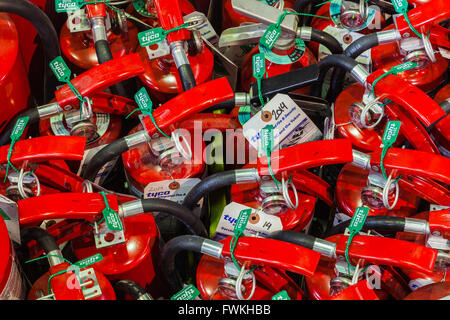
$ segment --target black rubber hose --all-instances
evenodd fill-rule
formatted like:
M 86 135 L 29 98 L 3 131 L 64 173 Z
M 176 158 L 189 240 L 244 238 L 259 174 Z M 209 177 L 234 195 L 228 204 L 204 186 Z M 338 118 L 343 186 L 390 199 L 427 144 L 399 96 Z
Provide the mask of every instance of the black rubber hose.
M 36 29 L 42 42 L 43 48 L 47 57 L 51 61 L 62 54 L 59 45 L 59 38 L 54 26 L 48 16 L 38 7 L 29 1 L 23 0 L 0 0 L 0 12 L 6 12 L 18 15 L 29 21 Z
M 177 292 L 183 288 L 182 282 L 179 277 L 178 273 L 176 271 L 176 263 L 175 263 L 177 254 L 183 251 L 190 251 L 198 253 L 201 253 L 202 246 L 205 239 L 201 237 L 189 235 L 184 235 L 172 239 L 166 243 L 162 250 L 161 257 L 161 270 L 166 281 L 168 285 L 170 293 L 173 294 Z
M 307 248 L 312 250 L 314 248 L 314 244 L 316 240 L 317 239 L 313 236 L 298 232 L 290 230 L 280 230 L 282 231 L 278 231 L 270 233 L 266 238 L 278 240 L 295 244 L 299 246 Z
M 341 54 L 337 55 L 330 55 L 320 61 L 318 64 L 319 67 L 321 72 L 325 72 L 331 67 L 336 67 L 343 68 L 345 71 L 349 72 L 355 68 L 358 64 L 355 60 L 351 58 Z
M 193 187 L 190 191 L 186 196 L 182 204 L 185 207 L 192 210 L 199 200 L 206 196 L 208 194 L 223 187 L 230 186 L 236 183 L 236 170 L 229 170 L 227 171 L 219 172 L 209 176 Z
M 54 237 L 49 234 L 46 230 L 39 227 L 29 227 L 21 230 L 20 235 L 22 244 L 26 244 L 32 240 L 36 240 L 37 242 L 44 251 L 47 254 L 55 250 L 60 250 L 58 245 Z
M 293 9 L 297 12 L 298 12 L 302 13 L 305 9 L 308 4 L 311 3 L 320 2 L 317 0 L 296 0 L 293 6 Z
M 108 61 L 113 60 L 113 56 L 108 42 L 107 40 L 99 40 L 95 42 L 95 48 L 99 64 L 102 64 Z
M 371 216 L 366 218 L 363 228 L 364 230 L 371 229 L 382 231 L 399 232 L 403 232 L 405 227 L 406 219 L 401 217 L 379 216 Z M 344 234 L 345 230 L 349 225 L 351 220 L 347 220 L 333 227 L 328 233 L 327 237 L 338 234 Z
M 140 298 L 141 296 L 146 295 L 150 297 L 151 299 L 151 297 L 139 284 L 134 281 L 130 280 L 120 280 L 114 284 L 114 288 L 117 295 L 122 297 L 126 294 L 130 295 L 132 298 L 136 300 Z
M 313 41 L 323 45 L 333 54 L 342 54 L 343 50 L 341 45 L 338 40 L 331 35 L 321 30 L 317 29 L 311 29 L 311 41 Z
M 182 64 L 178 69 L 178 71 L 182 85 L 184 91 L 190 90 L 196 86 L 196 81 L 191 66 L 188 64 Z
M 141 201 L 144 212 L 161 212 L 166 213 L 174 217 L 186 226 L 191 233 L 199 236 L 208 237 L 208 233 L 205 227 L 200 218 L 195 215 L 192 211 L 181 205 L 176 202 L 164 199 L 142 199 Z
M 0 135 L 0 146 L 2 146 L 10 144 L 11 142 L 10 136 L 18 119 L 24 117 L 29 117 L 29 120 L 27 125 L 28 127 L 33 124 L 38 123 L 40 119 L 38 111 L 39 110 L 35 108 L 31 108 L 20 112 L 13 117 L 8 123 Z
M 101 151 L 97 152 L 92 159 L 88 162 L 83 175 L 84 179 L 94 182 L 98 172 L 102 167 L 105 164 L 110 161 L 119 156 L 123 153 L 129 150 L 128 145 L 126 139 L 122 137 L 109 144 L 101 149 Z

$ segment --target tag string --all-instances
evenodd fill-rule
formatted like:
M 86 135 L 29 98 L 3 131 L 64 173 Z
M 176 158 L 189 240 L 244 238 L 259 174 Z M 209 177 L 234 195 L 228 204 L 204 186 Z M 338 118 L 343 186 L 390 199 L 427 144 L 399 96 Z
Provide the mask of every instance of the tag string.
M 155 127 L 161 134 L 167 138 L 172 139 L 172 137 L 163 132 L 158 126 L 154 117 L 152 113 L 154 109 L 150 109 L 150 111 L 143 108 L 135 108 L 131 113 L 127 115 L 125 119 L 128 119 L 131 115 L 137 111 L 141 111 L 141 113 L 149 116 L 152 122 Z
M 241 267 L 238 262 L 234 255 L 234 251 L 238 242 L 240 236 L 242 236 L 242 232 L 236 232 L 233 236 L 230 243 L 230 255 L 233 262 L 236 268 L 240 271 L 241 271 Z M 253 269 L 249 270 L 246 274 L 249 274 L 253 272 L 257 267 L 258 266 L 254 266 Z
M 356 235 L 360 232 L 352 232 L 349 236 L 346 247 L 345 252 L 345 258 L 347 262 L 347 269 L 348 273 L 347 273 L 350 277 L 350 268 L 355 271 L 355 267 L 351 264 L 349 256 L 349 248 L 352 241 L 355 235 Z M 369 263 L 363 270 L 363 274 L 370 265 Z

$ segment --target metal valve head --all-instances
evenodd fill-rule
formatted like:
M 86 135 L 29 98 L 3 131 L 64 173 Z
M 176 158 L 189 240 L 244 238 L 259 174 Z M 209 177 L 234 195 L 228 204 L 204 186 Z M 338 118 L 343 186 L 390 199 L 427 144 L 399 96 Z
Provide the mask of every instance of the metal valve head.
M 367 17 L 367 4 L 364 0 L 360 0 L 359 4 L 348 1 L 343 1 L 342 5 L 341 10 L 340 20 L 342 25 L 350 30 L 358 29 L 362 27 L 366 21 Z

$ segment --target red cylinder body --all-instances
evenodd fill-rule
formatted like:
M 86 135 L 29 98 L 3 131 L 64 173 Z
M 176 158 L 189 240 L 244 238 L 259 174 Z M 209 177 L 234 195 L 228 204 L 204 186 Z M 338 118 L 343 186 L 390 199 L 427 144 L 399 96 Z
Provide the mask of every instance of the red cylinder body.
M 284 271 L 275 269 L 268 267 L 262 267 L 261 272 L 255 271 L 255 276 L 258 283 L 256 287 L 255 292 L 251 300 L 270 300 L 272 296 L 285 289 L 289 296 L 293 300 L 301 300 L 303 294 L 301 290 L 292 279 L 288 277 Z M 224 270 L 224 261 L 208 256 L 204 255 L 199 262 L 197 269 L 197 287 L 200 292 L 201 298 L 205 300 L 230 300 L 230 297 L 225 296 L 218 290 L 216 290 L 220 279 L 226 277 Z M 247 293 L 244 297 L 247 297 L 251 289 L 252 284 L 247 282 L 248 283 L 243 283 Z
M 14 253 L 8 233 L 8 231 L 2 217 L 0 219 L 0 300 L 19 300 L 25 298 L 25 290 Z
M 86 70 L 98 65 L 98 61 L 94 43 L 92 38 L 92 34 L 91 30 L 71 33 L 68 27 L 68 21 L 63 26 L 60 32 L 60 43 L 61 49 L 65 57 L 73 64 L 82 69 Z M 112 54 L 114 58 L 118 58 L 135 51 L 139 43 L 137 36 L 138 31 L 136 26 L 127 20 L 128 34 L 127 40 L 121 34 L 117 35 L 110 30 L 107 35 Z
M 314 209 L 316 201 L 314 197 L 298 192 L 298 198 L 299 204 L 297 210 L 292 210 L 288 209 L 285 213 L 278 215 L 283 226 L 283 230 L 291 230 L 302 231 L 308 226 L 312 219 L 314 213 Z M 260 193 L 259 184 L 236 184 L 231 187 L 231 201 L 239 203 L 258 210 L 262 210 L 261 204 L 263 199 Z M 295 199 L 293 191 L 289 190 L 290 199 Z
M 266 73 L 268 78 L 284 73 L 317 63 L 316 59 L 309 49 L 305 45 L 305 50 L 302 56 L 296 62 L 287 64 L 280 64 L 269 61 L 266 56 L 265 62 L 266 66 Z M 241 89 L 248 92 L 251 84 L 252 83 L 257 81 L 253 76 L 252 57 L 256 54 L 260 53 L 259 45 L 251 50 L 245 57 L 242 64 L 241 77 Z M 295 47 L 293 44 L 292 47 L 286 50 L 279 50 L 273 47 L 272 52 L 280 56 L 287 56 L 295 51 Z M 309 94 L 309 87 L 305 87 L 294 91 L 295 93 L 304 94 Z
M 432 131 L 432 135 L 439 145 L 439 148 L 442 154 L 450 158 L 450 141 L 445 139 L 445 135 L 441 132 L 440 128 L 449 127 L 450 125 L 450 120 L 448 117 L 440 121 L 442 122 L 442 127 L 434 127 Z M 439 104 L 450 98 L 450 84 L 448 84 L 439 91 L 433 99 Z
M 363 188 L 367 186 L 367 179 L 369 172 L 351 164 L 346 164 L 338 175 L 336 186 L 336 197 L 338 209 L 349 216 L 352 217 L 356 208 L 362 206 L 361 193 Z M 415 213 L 420 200 L 416 195 L 403 191 L 400 187 L 399 198 L 397 204 L 392 211 L 384 208 L 375 210 L 371 208 L 368 215 L 371 216 L 376 216 L 381 215 L 407 217 Z
M 153 216 L 149 214 L 140 214 L 123 220 L 124 229 L 126 242 L 103 248 L 97 249 L 94 241 L 93 232 L 87 234 L 72 241 L 72 247 L 76 256 L 80 260 L 91 256 L 97 253 L 101 253 L 104 259 L 96 263 L 95 267 L 104 274 L 111 280 L 116 280 L 127 279 L 135 281 L 148 291 L 156 296 L 161 294 L 158 280 L 155 280 L 155 275 L 159 259 L 159 233 L 156 225 Z
M 231 0 L 223 0 L 223 15 L 222 30 L 230 28 L 239 26 L 244 23 L 258 23 L 258 22 L 241 14 L 238 13 L 233 9 Z M 284 9 L 292 8 L 295 2 L 291 0 L 284 0 Z M 278 2 L 274 1 L 273 7 L 277 7 L 276 6 Z
M 7 14 L 0 13 L 0 34 L 2 35 L 0 39 L 0 97 L 2 98 L 3 110 L 0 116 L 0 130 L 3 130 L 7 122 L 17 113 L 27 108 L 30 91 L 26 70 L 21 52 L 19 50 L 19 40 L 16 28 L 12 20 Z

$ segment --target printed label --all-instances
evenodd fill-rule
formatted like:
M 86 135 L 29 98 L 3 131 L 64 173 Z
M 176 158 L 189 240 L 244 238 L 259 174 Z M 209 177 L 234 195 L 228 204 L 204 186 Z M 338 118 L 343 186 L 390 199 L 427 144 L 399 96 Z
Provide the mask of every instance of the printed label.
M 291 54 L 287 55 L 279 55 L 275 53 L 271 50 L 263 46 L 259 46 L 260 53 L 264 53 L 266 59 L 271 62 L 282 65 L 286 65 L 291 64 L 298 61 L 303 57 L 305 50 L 305 45 L 304 41 L 300 39 L 296 39 L 295 42 L 295 48 L 293 52 Z
M 196 287 L 194 285 L 190 284 L 171 297 L 170 300 L 193 300 L 200 295 L 200 293 Z
M 395 75 L 401 72 L 403 72 L 418 67 L 418 64 L 414 62 L 410 61 L 408 62 L 406 62 L 393 67 L 392 67 L 390 71 Z
M 289 296 L 285 290 L 283 290 L 272 297 L 272 300 L 291 300 Z
M 70 81 L 71 71 L 66 64 L 61 56 L 58 56 L 58 57 L 51 61 L 50 63 L 50 67 L 58 80 L 58 81 L 62 82 L 66 82 Z
M 152 29 L 148 30 L 138 33 L 138 37 L 140 45 L 143 47 L 149 46 L 160 42 L 164 40 L 165 38 L 165 30 L 160 27 Z
M 271 24 L 266 30 L 264 34 L 261 38 L 260 41 L 260 45 L 266 47 L 270 49 L 272 49 L 281 34 L 281 29 L 274 24 Z
M 28 115 L 27 117 L 23 117 L 18 119 L 16 122 L 10 137 L 12 141 L 16 141 L 19 140 L 24 131 L 29 120 L 29 119 Z
M 382 142 L 384 146 L 392 146 L 395 142 L 399 133 L 400 129 L 401 123 L 400 121 L 389 121 L 387 124 L 383 135 Z
M 123 230 L 123 227 L 118 214 L 113 210 L 109 208 L 105 208 L 102 212 L 105 219 L 106 224 L 109 230 L 114 231 L 119 231 Z
M 79 10 L 80 8 L 78 4 L 78 0 L 55 0 L 55 11 L 58 13 L 72 11 Z
M 251 210 L 250 217 L 242 233 L 246 236 L 267 236 L 271 233 L 277 231 L 282 230 L 283 228 L 280 218 L 277 216 L 267 214 L 260 210 L 254 209 L 244 205 L 234 202 L 232 202 L 226 206 L 225 205 L 223 212 L 216 229 L 216 234 L 230 235 L 230 236 L 234 235 L 234 227 L 239 217 L 240 212 L 244 210 Z
M 154 198 L 171 200 L 180 204 L 184 201 L 184 199 L 191 189 L 201 181 L 200 179 L 196 178 L 186 178 L 188 179 L 167 180 L 152 182 L 147 185 L 144 190 L 144 199 Z
M 392 3 L 396 12 L 399 13 L 406 13 L 408 10 L 408 1 L 406 0 L 391 0 Z
M 267 103 L 262 109 L 243 125 L 243 133 L 245 137 L 254 148 L 258 150 L 259 142 L 261 134 L 260 130 L 268 125 L 273 125 L 273 150 L 283 149 L 290 146 L 320 139 L 322 137 L 322 133 L 306 114 L 288 95 L 282 94 L 277 94 L 274 98 Z M 265 154 L 259 152 L 260 156 Z
M 265 58 L 264 54 L 261 53 L 253 55 L 252 59 L 253 65 L 253 76 L 257 79 L 261 79 L 263 78 L 266 71 L 265 68 Z
M 81 260 L 77 262 L 75 262 L 75 266 L 76 264 L 80 269 L 85 268 L 93 264 L 102 260 L 103 260 L 103 256 L 99 253 Z
M 143 112 L 147 112 L 151 113 L 152 111 L 153 103 L 148 94 L 144 86 L 134 95 L 135 100 L 138 105 L 139 109 Z
M 9 234 L 9 238 L 19 244 L 21 243 L 20 233 L 20 229 L 18 213 L 18 208 L 17 203 L 4 196 L 0 194 L 0 211 L 6 225 Z
M 355 211 L 350 223 L 349 228 L 350 233 L 355 233 L 359 232 L 362 228 L 365 222 L 365 221 L 370 209 L 367 207 L 358 207 Z

